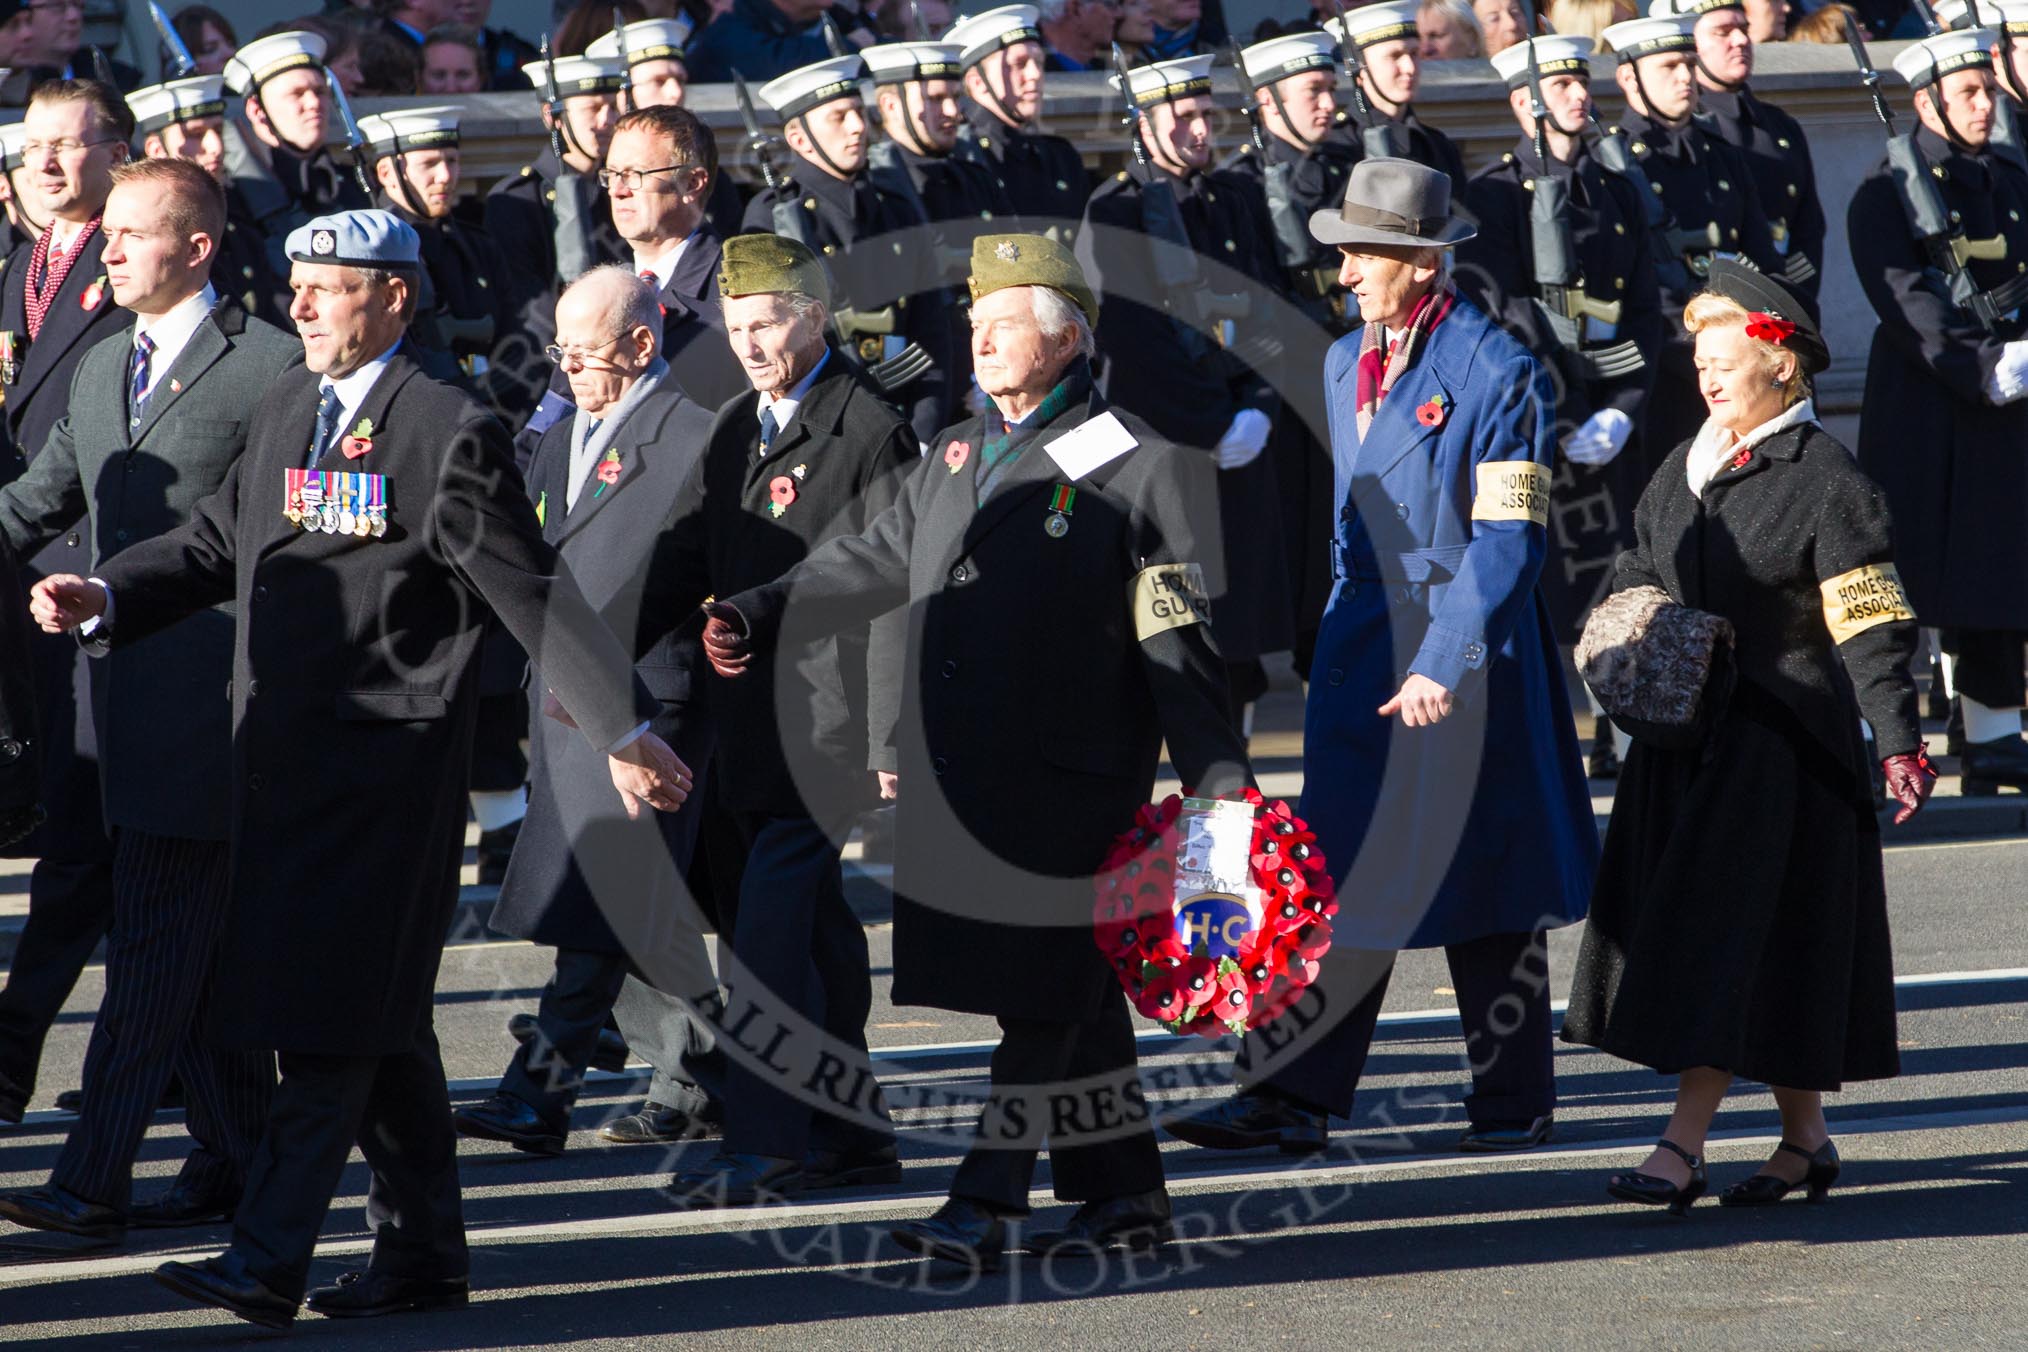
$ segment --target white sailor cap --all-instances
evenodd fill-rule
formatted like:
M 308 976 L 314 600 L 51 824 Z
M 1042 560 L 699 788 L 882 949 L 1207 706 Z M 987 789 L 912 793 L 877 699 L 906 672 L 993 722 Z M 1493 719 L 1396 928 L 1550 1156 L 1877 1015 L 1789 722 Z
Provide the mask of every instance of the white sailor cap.
M 11 172 L 22 167 L 22 147 L 28 134 L 25 123 L 18 121 L 0 126 L 0 172 Z
M 1417 18 L 1420 7 L 1420 0 L 1382 0 L 1378 3 L 1360 5 L 1347 11 L 1342 22 L 1345 36 L 1353 45 L 1361 49 L 1396 40 L 1415 40 L 1418 36 Z M 1340 19 L 1325 21 L 1324 29 L 1335 38 L 1340 36 Z
M 1335 39 L 1321 32 L 1301 32 L 1278 37 L 1246 47 L 1239 53 L 1244 75 L 1250 87 L 1257 89 L 1271 85 L 1282 79 L 1316 70 L 1336 71 L 1337 45 Z
M 169 125 L 201 118 L 223 116 L 226 108 L 222 75 L 199 75 L 140 88 L 128 95 L 126 100 L 135 119 L 137 137 L 157 131 Z
M 538 93 L 546 91 L 552 65 L 556 90 L 559 97 L 566 98 L 576 95 L 617 93 L 627 82 L 627 68 L 615 57 L 557 56 L 551 64 L 540 60 L 523 66 L 522 71 Z
M 1650 0 L 1646 12 L 1649 17 L 1672 17 L 1681 15 L 1697 17 L 1719 10 L 1729 8 L 1744 9 L 1744 0 Z
M 358 118 L 359 130 L 374 156 L 378 158 L 419 150 L 454 148 L 460 144 L 460 120 L 462 108 L 456 105 L 397 110 Z
M 624 58 L 629 67 L 664 58 L 683 61 L 688 43 L 695 30 L 694 20 L 679 12 L 676 18 L 638 21 L 607 33 L 588 44 L 585 54 L 594 58 L 616 60 L 622 59 L 622 37 L 624 37 Z
M 1997 27 L 2010 36 L 2028 36 L 2028 3 L 2023 0 L 1976 0 L 1976 24 L 1974 20 L 1974 6 L 1971 0 L 1943 0 L 1934 11 L 1939 24 L 1947 31 L 1975 27 Z
M 390 211 L 362 208 L 318 217 L 290 232 L 285 242 L 285 253 L 296 262 L 411 271 L 419 268 L 420 241 L 416 230 Z
M 861 53 L 869 75 L 877 85 L 904 83 L 935 79 L 956 79 L 962 74 L 961 56 L 962 48 L 956 43 L 922 42 L 890 42 L 867 46 Z
M 288 71 L 303 68 L 322 68 L 327 48 L 324 36 L 306 31 L 289 31 L 257 39 L 238 48 L 223 69 L 223 84 L 237 95 L 250 96 L 271 79 Z
M 860 86 L 865 64 L 859 54 L 831 58 L 796 69 L 769 82 L 759 89 L 759 97 L 771 107 L 785 123 L 823 104 L 847 97 L 861 97 Z
M 995 51 L 1029 42 L 1040 43 L 1042 39 L 1039 27 L 1040 11 L 1035 5 L 1017 4 L 997 8 L 958 20 L 944 36 L 943 41 L 956 44 L 961 48 L 960 65 L 969 68 Z
M 2000 35 L 1989 27 L 1951 31 L 1911 42 L 1893 57 L 1894 67 L 1913 89 L 1921 89 L 1958 70 L 1991 67 L 1993 53 Z
M 1212 91 L 1211 67 L 1215 58 L 1211 53 L 1131 68 L 1128 72 L 1131 88 L 1130 101 L 1136 109 L 1145 110 L 1160 104 L 1198 95 L 1209 95 Z M 1107 77 L 1107 84 L 1115 90 L 1120 88 L 1120 77 L 1115 74 Z
M 1516 43 L 1493 55 L 1490 59 L 1496 71 L 1504 80 L 1510 90 L 1527 86 L 1530 80 L 1529 53 L 1532 46 L 1536 63 L 1543 79 L 1555 75 L 1578 75 L 1588 78 L 1590 70 L 1589 58 L 1594 45 L 1592 37 L 1580 34 L 1541 36 Z
M 1625 21 L 1605 27 L 1600 38 L 1615 54 L 1622 65 L 1637 61 L 1642 58 L 1670 52 L 1694 50 L 1697 15 L 1652 16 Z

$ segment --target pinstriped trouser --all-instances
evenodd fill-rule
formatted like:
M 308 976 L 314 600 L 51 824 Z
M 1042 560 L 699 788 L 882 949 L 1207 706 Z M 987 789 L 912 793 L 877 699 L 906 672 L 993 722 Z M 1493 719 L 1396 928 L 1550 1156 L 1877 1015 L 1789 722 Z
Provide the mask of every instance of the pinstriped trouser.
M 106 989 L 83 1064 L 83 1114 L 68 1135 L 51 1182 L 86 1199 L 126 1212 L 130 1205 L 133 1159 L 172 1071 L 184 1085 L 187 1129 L 198 1145 L 183 1165 L 182 1181 L 201 1193 L 238 1193 L 266 1116 L 274 1082 L 273 1057 L 267 1052 L 221 1052 L 205 1041 L 202 1016 L 220 931 L 226 913 L 229 847 L 225 842 L 194 841 L 121 828 L 116 834 L 113 863 L 114 915 L 107 946 Z

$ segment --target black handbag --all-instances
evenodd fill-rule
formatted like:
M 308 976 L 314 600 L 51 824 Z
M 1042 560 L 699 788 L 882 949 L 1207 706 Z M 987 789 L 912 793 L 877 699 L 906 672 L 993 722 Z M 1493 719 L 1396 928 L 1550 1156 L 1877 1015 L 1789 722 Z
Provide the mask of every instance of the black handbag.
M 1704 745 L 1727 707 L 1737 681 L 1733 625 L 1722 617 L 1675 603 L 1658 587 L 1638 587 L 1610 595 L 1593 610 L 1574 653 L 1579 671 L 1611 721 L 1635 739 L 1662 749 L 1694 749 Z

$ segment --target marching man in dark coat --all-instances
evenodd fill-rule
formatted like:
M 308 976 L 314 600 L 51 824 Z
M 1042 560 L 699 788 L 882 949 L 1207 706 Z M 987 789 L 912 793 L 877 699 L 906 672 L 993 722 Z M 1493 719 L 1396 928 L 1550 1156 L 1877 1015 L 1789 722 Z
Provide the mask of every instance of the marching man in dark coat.
M 1091 935 L 1092 878 L 1112 842 L 1149 798 L 1163 741 L 1183 782 L 1208 795 L 1245 787 L 1251 771 L 1230 719 L 1202 581 L 1212 490 L 1203 457 L 1165 443 L 1142 421 L 1111 410 L 1088 376 L 1094 296 L 1066 250 L 1040 235 L 978 238 L 971 284 L 974 364 L 992 409 L 942 435 L 897 502 L 859 535 L 835 538 L 776 583 L 717 603 L 704 640 L 715 667 L 728 676 L 776 661 L 777 636 L 863 623 L 905 602 L 910 608 L 906 665 L 891 674 L 900 687 L 894 1000 L 997 1016 L 1004 1031 L 991 1070 L 994 1102 L 939 1211 L 893 1232 L 907 1249 L 982 1268 L 1000 1263 L 1007 1218 L 1024 1215 L 1037 1152 L 1049 1135 L 1056 1195 L 1081 1205 L 1063 1229 L 1028 1236 L 1031 1253 L 1148 1245 L 1168 1238 L 1170 1210 L 1158 1151 L 1135 1087 L 1134 1033 L 1123 993 Z M 1065 1081 L 1089 1087 L 1091 1102 L 1068 1132 L 1053 1126 L 1040 1096 Z
M 606 1139 L 678 1141 L 703 1131 L 718 1068 L 708 1027 L 663 989 L 692 998 L 715 990 L 698 916 L 682 884 L 698 839 L 697 810 L 630 821 L 612 799 L 605 757 L 556 716 L 543 670 L 529 679 L 534 703 L 528 809 L 488 924 L 497 932 L 556 947 L 554 974 L 544 989 L 533 1035 L 517 1050 L 495 1094 L 454 1114 L 458 1132 L 546 1156 L 563 1152 L 572 1110 L 607 1016 L 614 1013 L 629 1046 L 656 1068 L 656 1079 L 640 1112 L 602 1129 Z M 635 658 L 634 669 L 660 706 L 650 726 L 690 765 L 702 766 L 711 753 L 711 726 L 702 701 L 692 701 L 697 632 L 663 633 L 669 569 L 658 564 L 661 541 L 676 519 L 679 490 L 701 457 L 711 415 L 683 393 L 659 348 L 660 313 L 653 289 L 623 265 L 607 264 L 586 273 L 559 298 L 556 354 L 572 388 L 575 411 L 543 434 L 528 473 L 528 486 L 545 539 L 557 548 L 587 598 Z
M 1452 213 L 1447 179 L 1412 161 L 1370 157 L 1353 169 L 1342 210 L 1312 217 L 1317 237 L 1338 246 L 1365 325 L 1333 347 L 1325 370 L 1337 480 L 1336 586 L 1319 636 L 1304 730 L 1305 780 L 1301 809 L 1334 873 L 1342 906 L 1311 1007 L 1254 1036 L 1242 1093 L 1166 1125 L 1175 1136 L 1207 1148 L 1321 1150 L 1329 1115 L 1349 1115 L 1398 948 L 1444 947 L 1474 1070 L 1463 1149 L 1523 1149 L 1548 1140 L 1555 1097 L 1545 930 L 1584 918 L 1598 848 L 1553 634 L 1535 583 L 1544 559 L 1554 432 L 1547 377 L 1534 357 L 1452 289 L 1446 253 L 1473 230 Z
M 1827 223 L 1818 193 L 1810 149 L 1800 123 L 1786 111 L 1755 96 L 1747 86 L 1753 72 L 1756 44 L 1751 34 L 1745 0 L 1660 0 L 1649 13 L 1695 15 L 1695 62 L 1701 115 L 1743 156 L 1750 170 L 1760 203 L 1768 213 L 1773 247 L 1784 263 L 1781 275 L 1814 300 L 1820 287 Z
M 1215 461 L 1222 544 L 1212 583 L 1220 650 L 1231 665 L 1233 707 L 1242 709 L 1266 689 L 1258 657 L 1289 647 L 1292 629 L 1284 553 L 1275 537 L 1280 517 L 1273 462 L 1263 454 L 1282 404 L 1276 388 L 1282 344 L 1269 308 L 1281 285 L 1281 272 L 1265 232 L 1266 208 L 1253 181 L 1216 169 L 1210 55 L 1130 69 L 1131 90 L 1119 90 L 1134 111 L 1133 132 L 1146 154 L 1093 191 L 1075 248 L 1082 269 L 1101 301 L 1096 337 L 1102 361 L 1098 379 L 1106 400 L 1146 420 L 1165 439 Z
M 355 1143 L 372 1169 L 366 1209 L 376 1242 L 367 1267 L 311 1294 L 312 1308 L 352 1317 L 465 1303 L 468 1268 L 447 1091 L 431 1015 L 435 980 L 461 862 L 478 648 L 487 617 L 495 614 L 527 649 L 592 746 L 605 748 L 623 801 L 673 810 L 688 791 L 689 773 L 646 724 L 659 707 L 545 540 L 513 465 L 506 430 L 455 388 L 430 380 L 403 350 L 420 260 L 415 231 L 384 211 L 316 218 L 289 237 L 295 321 L 307 352 L 254 410 L 243 457 L 185 525 L 109 559 L 96 578 L 49 577 L 33 593 L 37 620 L 52 633 L 97 621 L 96 640 L 132 644 L 206 605 L 235 602 L 232 877 L 211 1013 L 224 1045 L 278 1050 L 280 1080 L 224 1255 L 195 1264 L 167 1263 L 156 1274 L 171 1290 L 272 1328 L 296 1317 L 321 1223 Z
M 1910 224 L 1890 169 L 1884 164 L 1858 187 L 1848 212 L 1849 241 L 1860 282 L 1881 322 L 1872 339 L 1858 449 L 1860 463 L 1885 491 L 1897 525 L 1897 554 L 1916 613 L 1939 631 L 1965 718 L 1964 792 L 2028 789 L 2028 745 L 2022 737 L 2024 641 L 2028 641 L 2028 460 L 2013 450 L 2028 444 L 2028 329 L 2019 310 L 2028 295 L 2028 173 L 1990 146 L 1997 94 L 1991 71 L 1992 32 L 1972 29 L 1927 39 L 1900 52 L 1895 65 L 1911 86 L 1920 127 L 1915 136 L 1957 233 L 1948 247 L 1973 246 L 1961 266 L 1981 315 L 1954 300 L 1952 282 Z
M 1574 644 L 1590 609 L 1610 588 L 1615 558 L 1632 543 L 1632 509 L 1646 483 L 1646 463 L 1631 443 L 1641 421 L 1664 334 L 1675 326 L 1661 311 L 1641 188 L 1603 166 L 1585 134 L 1592 107 L 1589 85 L 1591 39 L 1553 34 L 1516 43 L 1492 57 L 1523 133 L 1511 150 L 1465 185 L 1464 200 L 1478 233 L 1458 247 L 1458 284 L 1470 299 L 1539 358 L 1552 378 L 1560 454 L 1551 488 L 1550 546 L 1541 585 L 1560 644 Z M 1618 771 L 1612 727 L 1600 718 L 1590 757 L 1591 776 L 1607 779 Z M 1537 131 L 1531 84 L 1539 84 L 1545 115 Z M 1562 275 L 1538 275 L 1539 269 L 1561 257 Z M 1545 217 L 1558 200 L 1562 211 Z
M 964 90 L 966 126 L 960 130 L 954 156 L 984 168 L 994 179 L 1024 227 L 1068 241 L 1076 230 L 1092 185 L 1080 153 L 1069 139 L 1042 131 L 1037 122 L 1042 107 L 1045 78 L 1044 51 L 1035 6 L 1017 3 L 958 20 L 942 39 L 959 47 Z
M 713 791 L 729 816 L 740 859 L 711 858 L 714 873 L 738 878 L 737 897 L 720 900 L 732 923 L 722 930 L 721 971 L 733 997 L 825 1033 L 834 1055 L 871 1077 L 864 1031 L 872 1000 L 868 943 L 844 896 L 839 852 L 856 815 L 876 805 L 895 768 L 893 737 L 903 616 L 894 614 L 789 644 L 778 666 L 709 692 L 718 732 Z M 720 283 L 730 340 L 753 388 L 720 409 L 657 558 L 669 577 L 665 619 L 688 620 L 709 594 L 727 595 L 772 582 L 831 537 L 858 534 L 893 501 L 921 457 L 914 433 L 860 370 L 826 340 L 828 283 L 814 254 L 794 241 L 755 233 L 726 240 Z M 734 1052 L 727 1076 L 725 1146 L 714 1159 L 676 1176 L 669 1194 L 687 1208 L 743 1206 L 811 1188 L 888 1181 L 900 1177 L 893 1133 L 876 1101 L 860 1116 L 819 1110 L 781 1085 L 772 1064 Z

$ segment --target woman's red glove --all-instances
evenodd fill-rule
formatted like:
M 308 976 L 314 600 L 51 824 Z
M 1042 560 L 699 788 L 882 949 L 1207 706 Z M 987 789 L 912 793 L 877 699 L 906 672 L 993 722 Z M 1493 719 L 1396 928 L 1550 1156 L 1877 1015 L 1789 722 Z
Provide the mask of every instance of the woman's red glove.
M 1921 744 L 1916 752 L 1900 754 L 1883 759 L 1882 765 L 1886 794 L 1902 808 L 1893 819 L 1895 825 L 1903 824 L 1915 815 L 1930 795 L 1938 776 L 1926 754 L 1926 744 Z

